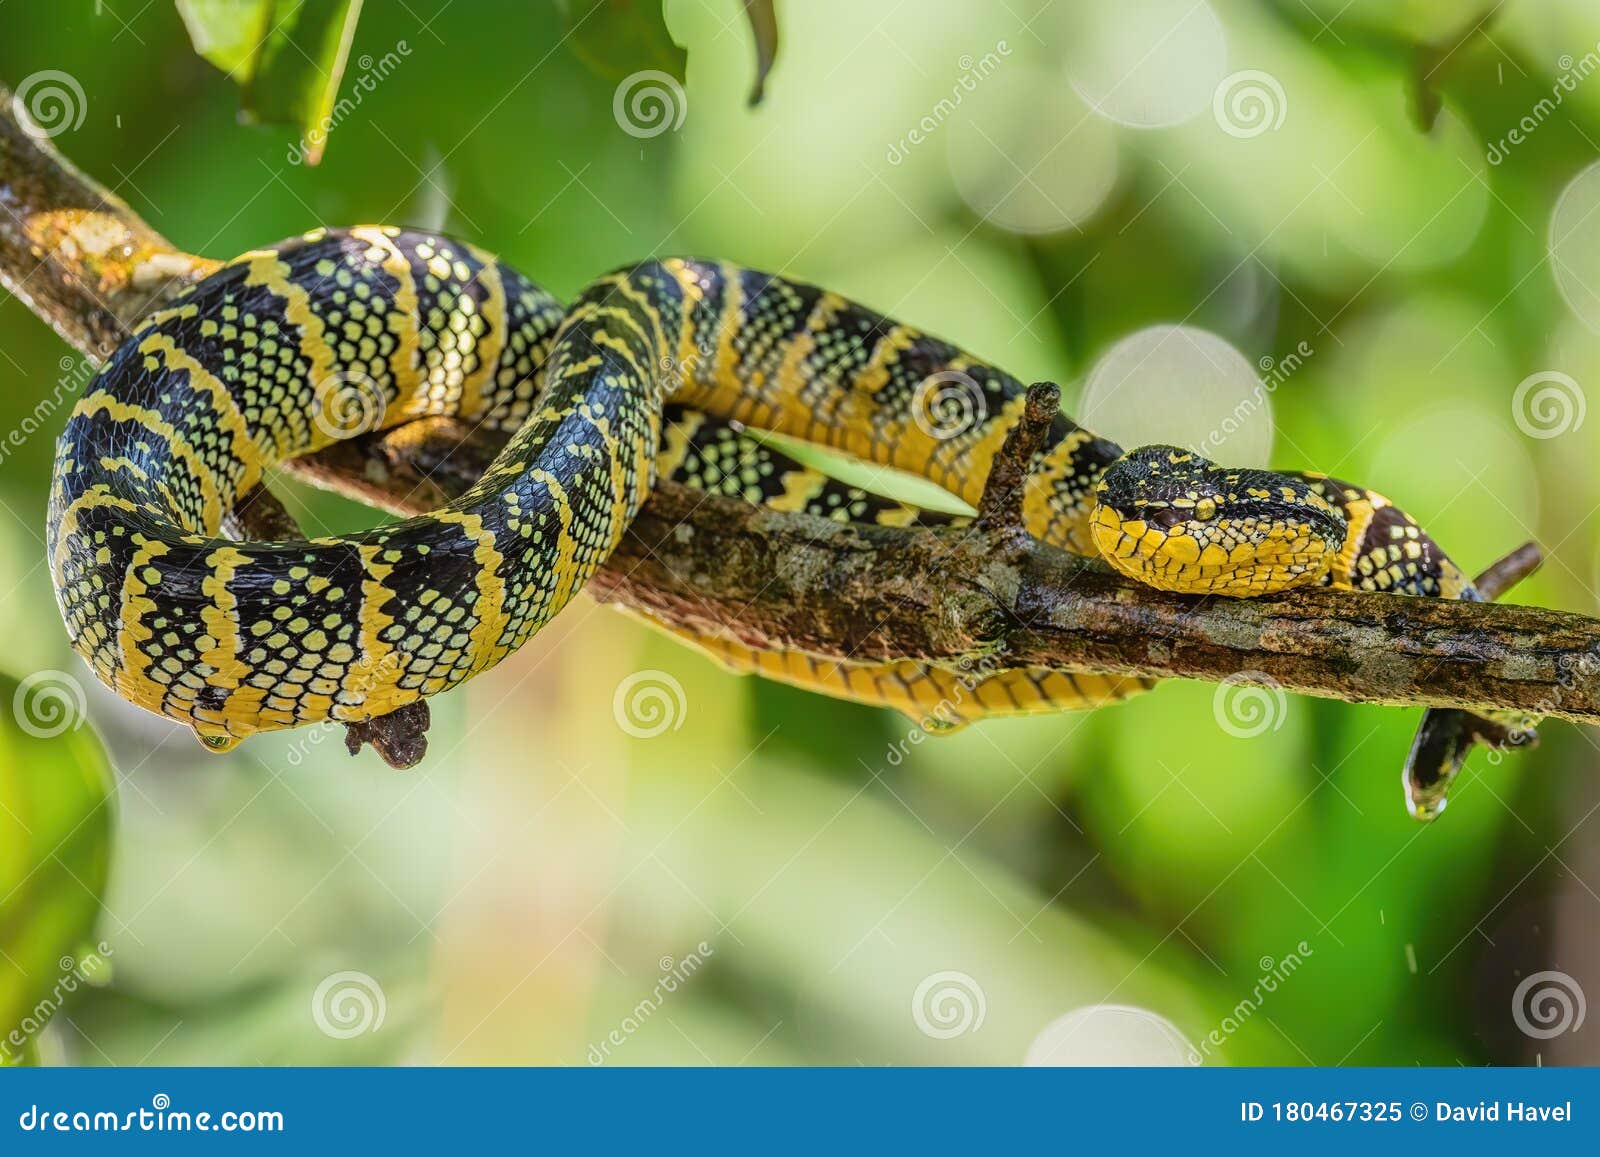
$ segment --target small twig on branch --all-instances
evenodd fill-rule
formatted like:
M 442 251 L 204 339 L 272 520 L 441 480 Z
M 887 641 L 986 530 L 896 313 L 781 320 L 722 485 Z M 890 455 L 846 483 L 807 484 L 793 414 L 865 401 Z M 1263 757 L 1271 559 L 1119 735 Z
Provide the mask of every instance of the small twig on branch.
M 688 630 L 863 661 L 913 659 L 953 664 L 987 655 L 993 669 L 1038 667 L 1218 681 L 1243 670 L 1260 673 L 1289 691 L 1353 701 L 1533 713 L 1585 723 L 1600 722 L 1600 681 L 1592 673 L 1600 648 L 1600 621 L 1536 608 L 1317 590 L 1253 600 L 1204 599 L 1157 592 L 1092 561 L 1034 542 L 1019 552 L 996 551 L 994 534 L 842 524 L 758 507 L 662 482 L 589 589 L 591 594 Z M 65 164 L 51 147 L 20 132 L 0 89 L 0 277 L 77 348 L 99 357 L 147 308 L 214 263 L 175 252 L 124 205 Z M 390 510 L 414 514 L 464 492 L 504 443 L 506 436 L 441 419 L 347 442 L 285 465 L 285 472 Z M 85 249 L 81 230 L 92 221 L 125 243 Z M 987 506 L 992 522 L 1006 507 L 998 478 Z
M 397 770 L 409 769 L 421 761 L 427 750 L 427 732 L 431 723 L 431 711 L 426 700 L 416 700 L 389 713 L 364 722 L 346 724 L 346 750 L 353 756 L 358 754 L 364 744 L 370 745 L 389 766 Z
M 1543 553 L 1536 543 L 1526 543 L 1489 566 L 1475 579 L 1474 586 L 1485 601 L 1496 601 L 1537 570 L 1544 561 Z
M 258 485 L 240 497 L 225 521 L 227 530 L 236 537 L 272 541 L 291 541 L 304 537 L 297 522 L 281 501 L 264 485 Z
M 992 462 L 979 503 L 976 524 L 980 531 L 991 531 L 1021 546 L 1031 542 L 1024 522 L 1023 503 L 1033 458 L 1039 452 L 1053 420 L 1059 411 L 1061 389 L 1053 383 L 1039 382 L 1028 386 L 1023 413 L 1007 435 Z

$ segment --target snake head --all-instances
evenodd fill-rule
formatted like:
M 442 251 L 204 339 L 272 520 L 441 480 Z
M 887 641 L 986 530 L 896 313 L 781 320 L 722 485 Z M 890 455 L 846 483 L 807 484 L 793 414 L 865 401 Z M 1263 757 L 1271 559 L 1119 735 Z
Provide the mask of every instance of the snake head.
M 1148 446 L 1128 453 L 1107 468 L 1098 484 L 1090 532 L 1099 552 L 1119 571 L 1158 589 L 1187 593 L 1247 596 L 1266 594 L 1320 579 L 1340 552 L 1348 528 L 1343 514 L 1300 478 L 1255 469 L 1227 469 L 1193 453 L 1171 446 Z

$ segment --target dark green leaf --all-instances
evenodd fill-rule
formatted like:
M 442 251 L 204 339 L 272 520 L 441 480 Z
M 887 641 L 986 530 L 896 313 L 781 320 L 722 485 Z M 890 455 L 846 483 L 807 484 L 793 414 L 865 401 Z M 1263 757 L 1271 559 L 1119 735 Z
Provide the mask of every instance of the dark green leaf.
M 756 75 L 749 99 L 750 106 L 757 105 L 763 99 L 765 82 L 775 60 L 778 49 L 778 29 L 773 0 L 745 0 L 745 9 L 754 34 L 757 57 Z
M 312 165 L 320 160 L 362 0 L 176 0 L 196 50 L 242 86 L 242 110 L 247 117 L 264 122 L 292 124 L 301 128 L 305 160 Z
M 663 71 L 681 83 L 685 78 L 686 52 L 673 39 L 662 15 L 662 0 L 560 0 L 568 25 L 569 42 L 578 56 L 596 72 L 609 79 L 618 80 L 646 70 Z M 758 104 L 778 49 L 778 26 L 773 0 L 744 0 L 743 5 L 754 34 L 757 60 L 756 74 L 749 103 Z
M 671 37 L 662 15 L 662 0 L 561 0 L 569 31 L 569 42 L 576 53 L 591 69 L 610 79 L 621 79 L 643 70 L 655 70 L 667 73 L 681 83 L 685 74 L 686 53 Z
M 178 0 L 177 6 L 197 53 L 244 85 L 253 73 L 257 46 L 264 41 L 271 26 L 272 0 Z

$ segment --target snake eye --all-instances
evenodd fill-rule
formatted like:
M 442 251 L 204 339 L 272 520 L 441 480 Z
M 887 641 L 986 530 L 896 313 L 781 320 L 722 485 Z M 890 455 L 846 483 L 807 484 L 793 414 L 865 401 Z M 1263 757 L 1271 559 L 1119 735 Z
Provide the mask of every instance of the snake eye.
M 1216 503 L 1211 497 L 1201 499 L 1196 502 L 1192 512 L 1194 518 L 1199 521 L 1210 521 L 1216 514 Z

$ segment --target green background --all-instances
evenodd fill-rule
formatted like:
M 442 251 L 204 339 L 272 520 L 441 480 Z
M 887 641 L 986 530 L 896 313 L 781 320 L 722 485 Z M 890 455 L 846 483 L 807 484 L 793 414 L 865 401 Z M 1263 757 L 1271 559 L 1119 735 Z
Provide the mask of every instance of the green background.
M 1540 1040 L 1518 1030 L 1512 995 L 1524 976 L 1552 969 L 1599 993 L 1600 830 L 1594 736 L 1551 723 L 1537 752 L 1470 763 L 1441 822 L 1423 828 L 1404 813 L 1398 775 L 1418 712 L 1288 698 L 1254 738 L 1228 733 L 1213 686 L 1177 683 L 1102 713 L 994 723 L 914 745 L 901 717 L 733 676 L 625 616 L 582 600 L 503 666 L 435 702 L 432 754 L 406 774 L 346 754 L 332 731 L 262 736 L 223 758 L 102 692 L 67 649 L 43 561 L 42 528 L 52 440 L 64 410 L 0 463 L 0 589 L 8 672 L 74 671 L 118 771 L 109 885 L 96 933 L 112 950 L 110 980 L 75 992 L 41 1043 L 44 1060 L 74 1063 L 587 1063 L 603 1051 L 613 1063 L 1016 1063 L 1055 1018 L 1090 1005 L 1122 1005 L 1164 1017 L 1220 1064 L 1595 1063 L 1595 1026 Z M 1181 322 L 1225 338 L 1249 369 L 1309 348 L 1250 426 L 1277 466 L 1338 471 L 1401 500 L 1470 572 L 1531 537 L 1550 559 L 1517 599 L 1595 613 L 1598 414 L 1553 438 L 1528 437 L 1513 413 L 1517 384 L 1540 371 L 1600 382 L 1600 317 L 1553 275 L 1582 284 L 1589 248 L 1550 224 L 1559 196 L 1600 154 L 1600 80 L 1584 77 L 1500 164 L 1484 157 L 1600 39 L 1600 16 L 1577 4 L 1514 3 L 1436 71 L 1446 110 L 1430 133 L 1411 112 L 1419 44 L 1453 43 L 1476 17 L 1454 3 L 1211 3 L 1221 57 L 1186 3 L 1175 38 L 1148 37 L 1169 4 L 1083 6 L 1039 0 L 779 0 L 783 46 L 762 107 L 745 107 L 755 54 L 734 0 L 669 2 L 667 23 L 690 52 L 682 127 L 641 140 L 613 117 L 615 86 L 570 53 L 556 8 L 543 3 L 367 3 L 343 88 L 403 41 L 402 59 L 332 131 L 321 166 L 294 164 L 292 130 L 239 123 L 237 87 L 195 54 L 170 3 L 11 3 L 0 10 L 0 81 L 58 68 L 81 83 L 87 115 L 55 143 L 182 248 L 223 258 L 320 224 L 417 224 L 473 239 L 566 296 L 603 271 L 654 253 L 690 252 L 785 271 L 862 299 L 1027 376 L 1061 381 L 1073 412 L 1102 354 L 1146 325 Z M 69 350 L 15 298 L 0 302 L 0 426 L 11 430 L 56 390 Z M 1137 441 L 1141 420 L 1183 423 L 1198 439 L 1234 410 L 1175 374 L 1137 372 L 1106 407 L 1108 436 Z M 1251 137 L 1226 133 L 1209 97 L 1217 78 L 1243 70 L 1268 72 L 1284 93 L 1282 125 Z M 676 729 L 639 739 L 617 725 L 614 694 L 635 671 L 665 672 L 683 691 Z M 319 1028 L 317 988 L 338 972 L 361 972 L 382 992 L 383 1021 L 349 1037 Z M 1096 69 L 1121 58 L 1141 65 L 1102 104 L 1115 116 L 1194 89 L 1189 120 L 1155 129 L 1118 123 L 1083 103 Z M 7 938 L 46 922 L 95 884 L 53 877 L 57 895 L 13 888 L 0 907 Z M 949 972 L 981 1014 L 947 1036 L 913 1008 Z M 308 529 L 348 530 L 376 516 L 342 501 L 296 489 L 292 503 Z M 1153 1059 L 1136 1031 L 1118 1047 L 1084 1033 L 1062 1047 L 1076 1060 Z M 1000 63 L 945 114 L 934 111 L 987 52 Z M 927 116 L 935 126 L 897 162 L 890 149 Z M 1257 985 L 1293 954 L 1299 967 L 1262 997 Z M 692 978 L 661 997 L 660 980 L 693 958 Z

